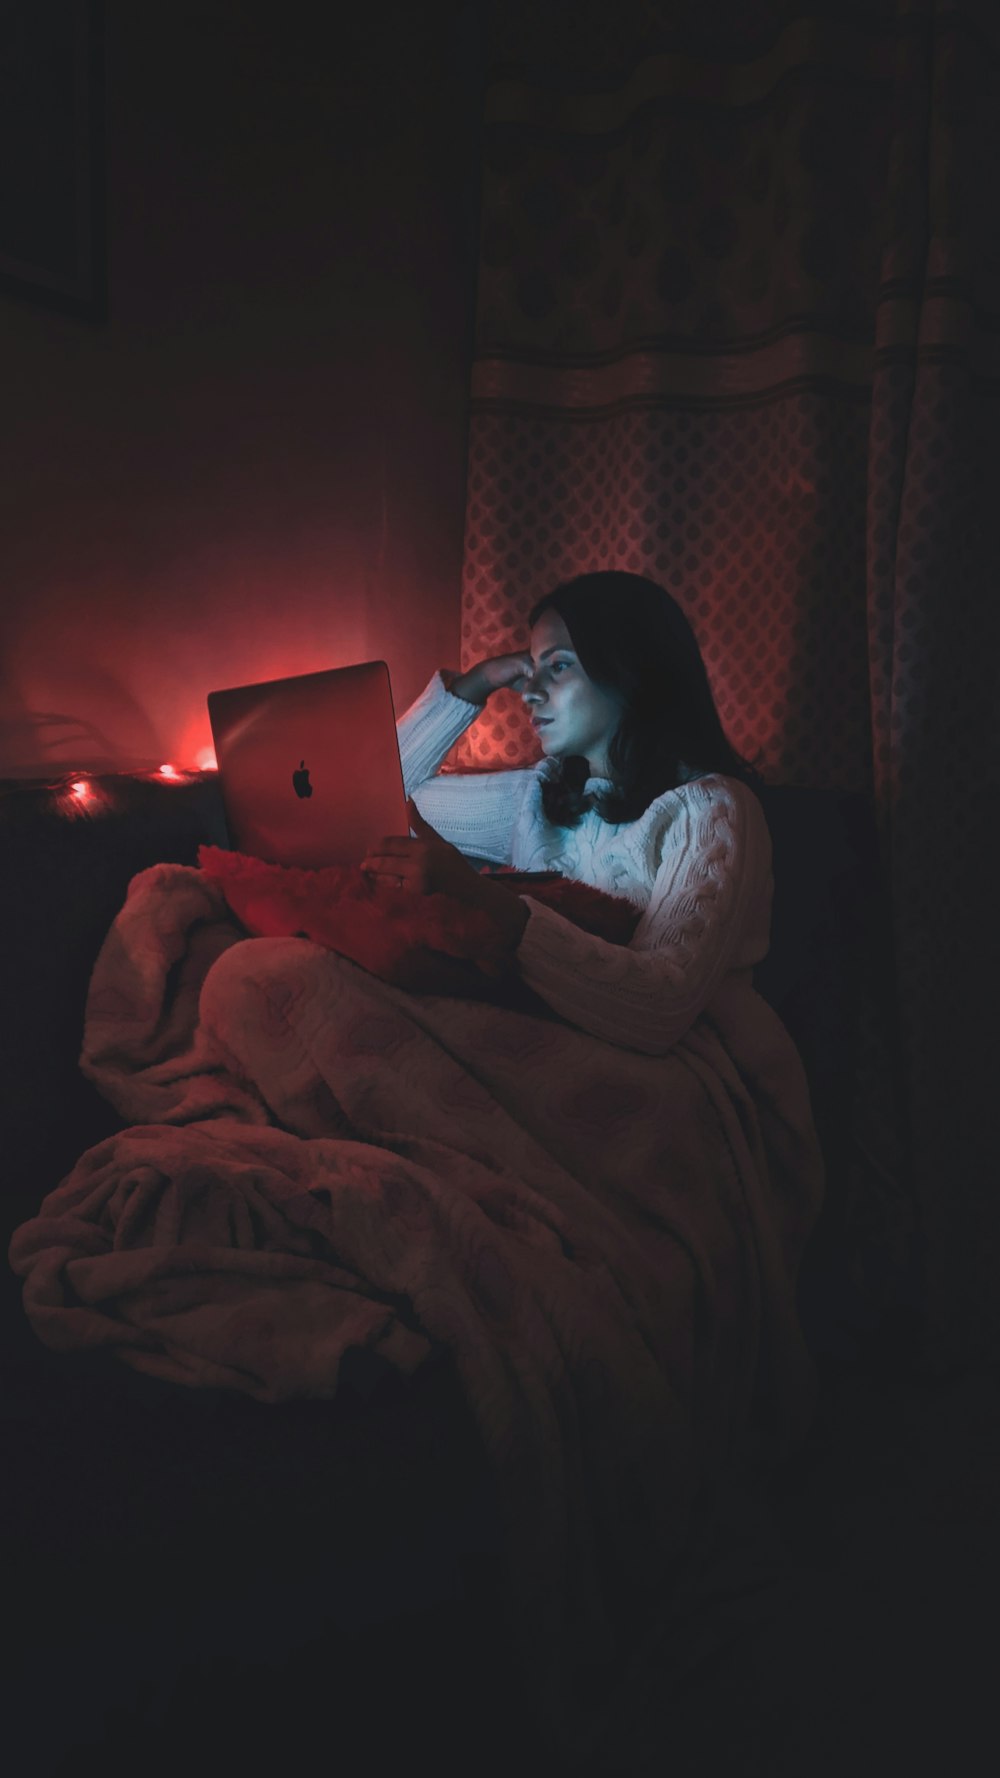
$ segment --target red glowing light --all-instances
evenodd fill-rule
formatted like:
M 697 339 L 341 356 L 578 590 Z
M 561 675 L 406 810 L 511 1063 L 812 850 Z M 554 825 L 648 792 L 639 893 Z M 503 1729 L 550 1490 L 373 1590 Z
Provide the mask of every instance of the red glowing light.
M 199 751 L 196 756 L 196 763 L 198 770 L 205 772 L 210 771 L 217 771 L 218 767 L 214 749 L 207 747 Z
M 84 779 L 79 779 L 70 784 L 71 794 L 79 800 L 86 800 L 92 795 L 90 783 Z
M 158 771 L 158 775 L 163 778 L 170 780 L 179 780 L 180 774 L 177 769 L 170 763 L 161 765 Z

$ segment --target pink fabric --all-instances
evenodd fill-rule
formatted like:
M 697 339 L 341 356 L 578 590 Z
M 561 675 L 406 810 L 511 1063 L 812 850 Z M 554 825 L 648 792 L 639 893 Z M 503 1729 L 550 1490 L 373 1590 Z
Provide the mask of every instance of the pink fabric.
M 662 1585 L 682 1544 L 700 1475 L 755 1452 L 779 1452 L 799 1436 L 813 1409 L 813 1376 L 793 1311 L 795 1269 L 822 1190 L 813 1152 L 783 1119 L 791 1047 L 781 1024 L 758 1002 L 753 1079 L 737 1064 L 749 1002 L 721 1004 L 666 1058 L 635 1056 L 550 1019 L 485 1003 L 407 994 L 303 938 L 241 940 L 218 887 L 197 870 L 164 864 L 138 875 L 98 958 L 88 999 L 82 1069 L 133 1126 L 94 1147 L 15 1235 L 10 1254 L 36 1334 L 55 1350 L 105 1345 L 133 1367 L 194 1386 L 221 1385 L 267 1401 L 335 1395 L 342 1355 L 359 1343 L 377 1349 L 405 1376 L 435 1350 L 451 1354 L 499 1481 L 508 1537 L 508 1605 L 511 1639 L 556 1746 L 579 1718 L 569 1687 L 581 1664 L 613 1655 L 619 1632 L 613 1581 L 638 1592 Z
M 486 995 L 491 981 L 506 979 L 512 969 L 509 946 L 489 915 L 446 894 L 418 895 L 409 890 L 372 882 L 360 869 L 349 867 L 310 869 L 284 867 L 216 847 L 200 846 L 197 860 L 204 873 L 221 888 L 229 907 L 244 928 L 255 936 L 303 936 L 348 958 L 377 976 L 413 991 Z M 640 912 L 628 902 L 582 883 L 565 881 L 532 884 L 531 896 L 582 927 L 613 942 L 626 944 L 636 926 Z M 495 873 L 501 884 L 508 871 Z

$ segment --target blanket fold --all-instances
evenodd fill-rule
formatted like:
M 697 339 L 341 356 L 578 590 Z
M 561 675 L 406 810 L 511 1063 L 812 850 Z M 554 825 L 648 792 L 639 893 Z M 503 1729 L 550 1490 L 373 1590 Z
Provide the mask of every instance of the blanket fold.
M 620 1051 L 554 1018 L 488 1002 L 408 993 L 303 937 L 243 938 L 217 883 L 190 867 L 161 865 L 136 877 L 94 967 L 80 1067 L 131 1126 L 91 1149 L 15 1235 L 9 1252 L 35 1333 L 56 1351 L 104 1345 L 132 1367 L 186 1384 L 239 1390 L 264 1402 L 335 1395 L 346 1352 L 372 1351 L 405 1377 L 436 1352 L 454 1362 L 499 1485 L 507 1538 L 510 1635 L 553 1747 L 565 1752 L 572 1722 L 586 1733 L 573 1676 L 618 1648 L 629 1604 L 662 1584 L 681 1548 L 698 1483 L 719 1466 L 785 1450 L 800 1437 L 813 1409 L 814 1378 L 794 1313 L 795 1270 L 821 1200 L 822 1175 L 801 1064 L 781 1024 L 751 989 L 725 994 L 666 1058 Z

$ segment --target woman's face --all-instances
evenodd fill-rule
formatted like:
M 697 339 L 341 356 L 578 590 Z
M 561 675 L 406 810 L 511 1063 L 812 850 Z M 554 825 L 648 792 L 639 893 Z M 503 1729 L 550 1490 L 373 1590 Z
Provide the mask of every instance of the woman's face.
M 545 755 L 553 757 L 586 756 L 592 777 L 609 777 L 607 750 L 618 725 L 623 706 L 622 699 L 596 686 L 585 672 L 575 652 L 565 622 L 553 608 L 545 611 L 531 631 L 532 674 L 523 684 L 520 691 Z

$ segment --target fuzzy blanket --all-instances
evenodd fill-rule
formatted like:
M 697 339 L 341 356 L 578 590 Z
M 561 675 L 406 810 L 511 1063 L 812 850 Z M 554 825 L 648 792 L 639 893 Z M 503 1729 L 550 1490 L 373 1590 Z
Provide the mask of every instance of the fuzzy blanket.
M 506 941 L 490 915 L 448 894 L 420 894 L 369 880 L 361 869 L 350 867 L 311 869 L 279 866 L 221 848 L 202 845 L 198 853 L 199 868 L 221 889 L 232 914 L 249 936 L 304 936 L 352 961 L 386 981 L 415 992 L 457 993 L 465 997 L 503 999 L 515 966 Z M 578 925 L 613 942 L 627 944 L 639 919 L 639 910 L 627 901 L 573 880 L 534 883 L 528 892 Z M 506 868 L 492 874 L 498 882 L 518 883 L 519 874 Z
M 613 1659 L 631 1604 L 668 1580 L 700 1479 L 718 1467 L 786 1450 L 811 1418 L 814 1379 L 793 1309 L 797 1262 L 819 1207 L 822 1179 L 801 1066 L 781 1023 L 749 988 L 723 995 L 667 1058 L 630 1054 L 569 1027 L 545 1009 L 407 993 L 305 938 L 245 938 L 216 883 L 194 868 L 161 864 L 136 876 L 92 973 L 81 1067 L 131 1127 L 92 1148 L 14 1236 L 10 1254 L 34 1331 L 54 1350 L 106 1346 L 134 1368 L 190 1385 L 242 1390 L 263 1402 L 335 1395 L 344 1352 L 361 1346 L 408 1375 L 432 1353 L 451 1354 L 499 1481 L 507 1531 L 510 1634 L 552 1744 L 565 1750 L 571 1721 L 584 1733 L 587 1673 Z

